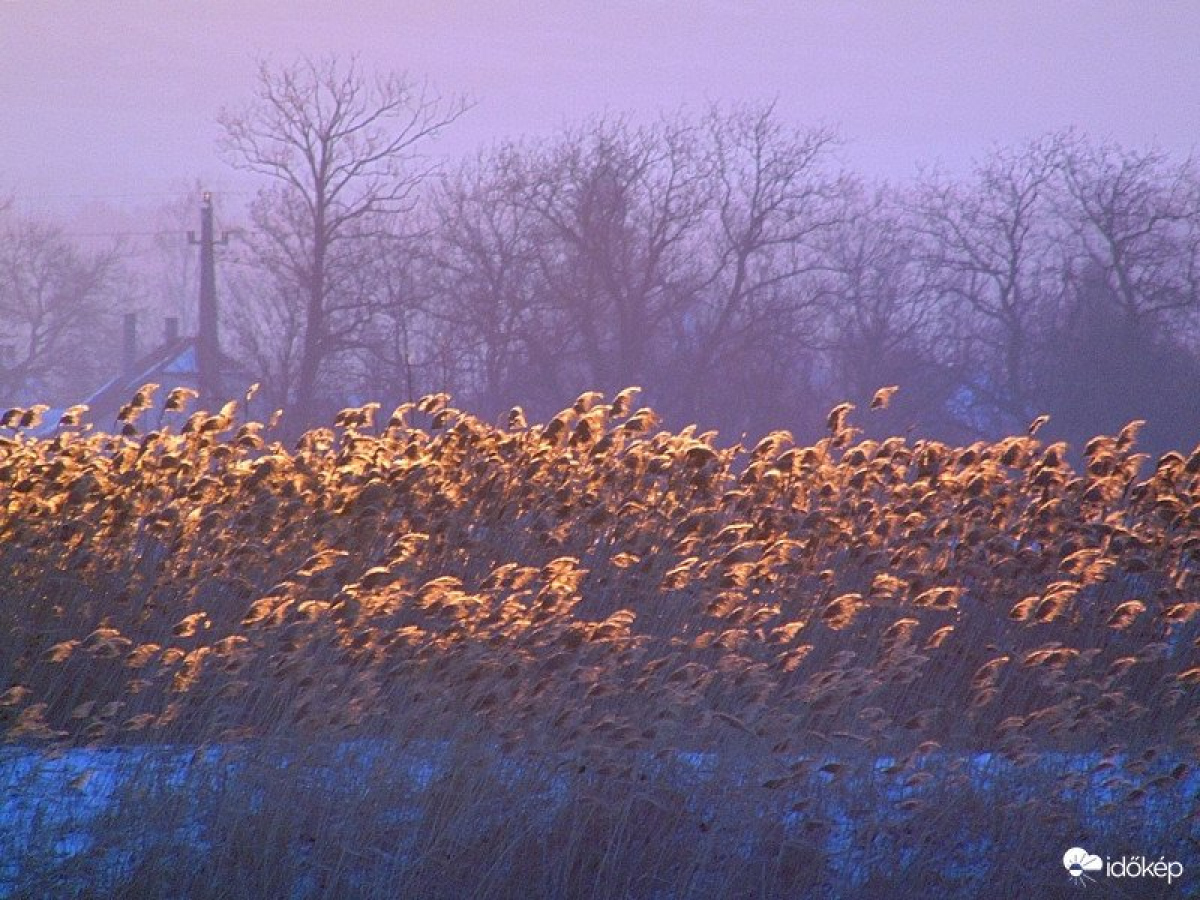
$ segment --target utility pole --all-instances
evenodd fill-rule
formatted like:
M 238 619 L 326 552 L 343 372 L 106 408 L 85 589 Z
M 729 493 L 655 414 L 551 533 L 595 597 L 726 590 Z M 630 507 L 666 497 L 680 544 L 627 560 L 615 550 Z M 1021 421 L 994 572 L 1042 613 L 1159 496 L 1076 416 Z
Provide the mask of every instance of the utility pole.
M 215 246 L 228 244 L 229 232 L 223 232 L 219 241 L 215 238 L 213 220 L 213 205 L 210 191 L 202 193 L 201 216 L 201 231 L 198 240 L 194 231 L 189 233 L 189 244 L 200 246 L 200 281 L 197 342 L 196 346 L 198 386 L 201 399 L 210 405 L 221 401 L 223 393 L 220 375 L 220 353 L 218 333 L 218 314 L 216 292 L 215 261 Z

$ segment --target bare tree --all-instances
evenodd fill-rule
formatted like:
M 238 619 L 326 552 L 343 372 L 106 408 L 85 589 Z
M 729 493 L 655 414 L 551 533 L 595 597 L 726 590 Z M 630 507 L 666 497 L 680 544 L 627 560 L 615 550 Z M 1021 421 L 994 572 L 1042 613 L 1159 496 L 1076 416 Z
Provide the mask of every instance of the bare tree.
M 896 195 L 889 189 L 868 190 L 860 188 L 846 219 L 827 230 L 823 252 L 826 270 L 820 278 L 820 296 L 824 324 L 822 350 L 829 355 L 837 398 L 866 403 L 879 388 L 893 383 L 904 387 L 896 403 L 870 420 L 885 430 L 901 428 L 916 422 L 937 427 L 954 380 L 945 349 L 946 324 L 939 297 L 926 281 L 928 273 L 918 258 L 915 235 Z
M 505 393 L 555 404 L 585 388 L 615 389 L 631 383 L 643 384 L 658 408 L 673 416 L 697 417 L 723 406 L 730 418 L 704 416 L 707 421 L 743 428 L 769 417 L 765 409 L 794 387 L 798 363 L 815 322 L 815 299 L 807 277 L 820 269 L 819 234 L 843 215 L 842 180 L 824 167 L 833 138 L 827 131 L 798 132 L 781 126 L 768 108 L 713 109 L 705 118 L 667 117 L 640 127 L 620 118 L 588 122 L 544 143 L 507 146 L 446 183 L 438 195 L 439 234 L 435 268 L 444 280 L 442 308 L 476 350 L 473 363 L 492 409 Z
M 0 359 L 0 394 L 16 399 L 29 391 L 48 392 L 36 399 L 52 399 L 57 386 L 65 396 L 77 396 L 91 386 L 97 374 L 87 363 L 104 357 L 95 352 L 94 342 L 105 331 L 106 309 L 120 261 L 117 247 L 88 254 L 72 244 L 58 227 L 21 219 L 7 222 L 0 231 L 0 327 L 5 354 Z
M 249 239 L 253 257 L 279 284 L 277 299 L 300 303 L 301 336 L 294 382 L 288 397 L 293 412 L 302 418 L 310 413 L 324 362 L 355 344 L 362 326 L 370 320 L 370 300 L 354 289 L 353 276 L 363 242 L 393 227 L 391 219 L 411 206 L 416 190 L 434 167 L 418 153 L 422 145 L 459 117 L 466 108 L 461 101 L 446 101 L 399 73 L 371 77 L 363 73 L 355 60 L 305 58 L 283 67 L 260 64 L 256 98 L 246 109 L 221 114 L 223 152 L 233 165 L 271 179 L 251 207 L 255 234 Z
M 288 408 L 292 401 L 304 332 L 304 297 L 296 285 L 270 277 L 269 273 L 250 265 L 239 265 L 227 271 L 223 288 L 230 301 L 222 304 L 221 315 L 241 359 L 247 363 L 261 384 L 263 401 L 275 409 Z
M 518 396 L 529 396 L 528 384 L 523 383 L 536 326 L 535 295 L 539 256 L 537 215 L 521 204 L 512 189 L 512 170 L 521 166 L 516 147 L 505 147 L 489 155 L 478 157 L 441 182 L 433 198 L 433 214 L 441 224 L 427 248 L 433 298 L 427 308 L 433 325 L 456 336 L 463 384 L 470 399 L 480 410 L 493 415 L 512 405 Z M 558 352 L 560 338 L 545 334 L 539 352 Z
M 1063 296 L 1053 334 L 1054 350 L 1042 360 L 1041 395 L 1060 428 L 1079 442 L 1098 430 L 1113 431 L 1135 417 L 1149 421 L 1141 437 L 1143 446 L 1158 451 L 1192 444 L 1200 419 L 1197 413 L 1193 386 L 1200 377 L 1200 366 L 1194 332 L 1188 333 L 1200 311 L 1200 178 L 1193 160 L 1176 161 L 1158 150 L 1131 150 L 1112 144 L 1095 144 L 1071 133 L 1063 138 L 1057 208 L 1067 234 Z
M 574 368 L 542 373 L 552 383 L 556 374 L 570 382 L 559 387 L 567 392 L 586 386 L 611 389 L 652 379 L 661 368 L 669 326 L 689 301 L 695 281 L 694 260 L 706 210 L 705 164 L 696 142 L 696 128 L 685 122 L 668 120 L 637 128 L 622 120 L 600 120 L 568 132 L 556 143 L 511 159 L 506 171 L 515 202 L 532 219 L 537 273 L 536 296 L 541 315 L 555 335 L 569 339 L 556 349 L 561 360 Z
M 782 124 L 771 105 L 710 111 L 705 124 L 711 197 L 702 283 L 697 287 L 698 304 L 687 321 L 685 363 L 688 373 L 679 403 L 684 415 L 693 419 L 713 403 L 738 415 L 722 423 L 732 428 L 762 428 L 769 419 L 790 421 L 808 398 L 806 383 L 819 325 L 816 276 L 825 268 L 821 247 L 828 229 L 844 220 L 850 193 L 848 181 L 829 167 L 829 156 L 838 139 L 827 128 L 799 129 Z
M 1074 270 L 1077 275 L 1099 274 L 1128 327 L 1141 327 L 1151 320 L 1200 306 L 1200 173 L 1192 160 L 1175 163 L 1164 152 L 1128 150 L 1112 144 L 1090 144 L 1075 134 L 1066 141 L 1058 157 L 1064 190 L 1059 210 L 1075 238 Z
M 971 313 L 976 323 L 962 349 L 964 369 L 969 366 L 980 374 L 971 387 L 984 403 L 1014 423 L 1023 423 L 1031 413 L 1034 342 L 1047 300 L 1055 294 L 1062 258 L 1050 236 L 1049 198 L 1055 172 L 1057 144 L 1052 138 L 1011 150 L 996 150 L 978 164 L 967 183 L 951 181 L 936 175 L 927 176 L 914 193 L 914 223 L 921 240 L 920 253 L 929 269 L 929 277 L 947 300 Z
M 354 270 L 354 281 L 345 288 L 365 298 L 372 298 L 371 319 L 362 336 L 360 350 L 340 356 L 346 382 L 360 389 L 361 396 L 377 397 L 382 393 L 387 396 L 414 400 L 421 395 L 437 391 L 449 391 L 459 396 L 458 363 L 465 350 L 457 351 L 462 339 L 448 323 L 431 315 L 435 293 L 442 287 L 431 271 L 428 247 L 438 230 L 420 220 L 429 218 L 429 209 L 423 204 L 404 235 L 381 234 L 363 244 L 360 264 Z

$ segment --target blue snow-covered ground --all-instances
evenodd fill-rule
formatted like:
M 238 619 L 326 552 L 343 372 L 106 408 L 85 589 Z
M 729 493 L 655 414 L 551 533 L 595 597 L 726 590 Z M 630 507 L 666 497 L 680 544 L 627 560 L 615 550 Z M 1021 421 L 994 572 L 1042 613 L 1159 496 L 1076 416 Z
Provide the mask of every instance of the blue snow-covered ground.
M 372 776 L 384 766 L 390 781 L 400 780 L 413 808 L 394 810 L 393 821 L 418 823 L 420 797 L 455 764 L 450 745 L 434 742 L 412 743 L 400 748 L 390 742 L 361 740 L 333 745 L 315 755 L 234 745 L 197 748 L 154 745 L 98 749 L 76 748 L 47 753 L 20 747 L 0 747 L 0 898 L 13 896 L 34 866 L 56 865 L 100 851 L 110 854 L 105 864 L 112 872 L 129 865 L 135 851 L 105 839 L 110 815 L 123 803 L 148 802 L 152 796 L 218 796 L 222 790 L 244 791 L 250 766 L 334 784 L 346 796 L 369 796 Z M 864 828 L 902 815 L 904 801 L 935 801 L 949 773 L 958 773 L 982 797 L 1014 800 L 1033 786 L 1071 779 L 1071 794 L 1093 817 L 1092 825 L 1102 834 L 1106 818 L 1125 816 L 1119 803 L 1144 776 L 1131 774 L 1128 760 L 1110 757 L 1102 767 L 1099 754 L 1042 754 L 1035 765 L 1019 768 L 996 754 L 957 756 L 937 752 L 896 774 L 886 774 L 894 760 L 883 758 L 835 777 L 819 770 L 829 759 L 808 759 L 807 774 L 784 789 L 784 799 L 819 797 L 822 818 L 831 825 L 823 837 L 827 857 L 847 886 L 852 886 L 877 861 L 863 840 Z M 762 781 L 762 773 L 741 772 L 713 753 L 680 753 L 672 760 L 645 761 L 646 770 L 685 792 L 694 787 L 696 797 L 721 796 L 714 784 L 735 793 Z M 1200 773 L 1192 772 L 1167 789 L 1145 795 L 1134 834 L 1148 847 L 1171 853 L 1156 840 L 1156 825 L 1200 804 Z M 205 832 L 200 801 L 194 815 L 173 820 L 170 844 L 203 850 L 214 837 Z M 572 793 L 569 774 L 545 777 L 546 790 L 532 801 L 548 823 Z M 777 815 L 785 828 L 800 827 L 805 816 L 786 803 L 774 803 L 765 815 Z M 980 842 L 966 847 L 963 860 L 946 859 L 947 868 L 970 866 L 970 855 L 987 856 L 990 847 Z M 492 775 L 519 774 L 522 762 L 497 755 Z M 251 792 L 234 800 L 252 806 L 263 801 Z M 1158 769 L 1173 761 L 1159 759 Z
M 260 758 L 239 745 L 196 747 L 151 745 L 104 748 L 73 748 L 43 752 L 15 747 L 0 747 L 0 898 L 7 897 L 20 883 L 33 859 L 44 862 L 47 847 L 57 863 L 85 854 L 102 845 L 107 816 L 123 802 L 147 802 L 151 796 L 167 796 L 206 789 L 218 792 L 223 786 L 240 784 L 239 777 Z M 428 742 L 399 760 L 385 742 L 361 741 L 341 744 L 329 761 L 337 774 L 316 772 L 343 782 L 356 782 L 367 791 L 366 776 L 386 755 L 389 775 L 403 774 L 416 794 L 427 788 L 443 766 L 445 747 Z M 171 843 L 203 849 L 208 840 L 198 820 L 178 820 Z M 293 754 L 271 752 L 268 765 L 282 773 L 297 765 Z M 117 868 L 129 861 L 120 854 L 109 862 Z M 307 764 L 297 777 L 313 777 L 314 769 Z M 248 795 L 243 800 L 252 805 L 262 800 Z M 198 819 L 202 804 L 196 803 Z

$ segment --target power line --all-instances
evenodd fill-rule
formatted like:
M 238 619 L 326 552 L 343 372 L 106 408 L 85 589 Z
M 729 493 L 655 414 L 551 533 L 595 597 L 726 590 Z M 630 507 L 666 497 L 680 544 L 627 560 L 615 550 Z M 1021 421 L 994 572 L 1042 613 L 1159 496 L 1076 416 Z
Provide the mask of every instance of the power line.
M 70 199 L 85 200 L 122 199 L 158 197 L 176 197 L 180 198 L 196 193 L 192 188 L 188 190 L 145 192 L 111 193 L 100 194 L 68 193 L 9 194 L 0 190 L 0 197 L 17 201 Z M 238 197 L 250 197 L 255 196 L 254 192 L 242 191 L 209 191 L 215 196 Z
M 160 231 L 124 231 L 102 232 L 60 232 L 64 237 L 81 238 L 135 237 L 183 236 L 187 234 L 186 230 L 172 229 Z

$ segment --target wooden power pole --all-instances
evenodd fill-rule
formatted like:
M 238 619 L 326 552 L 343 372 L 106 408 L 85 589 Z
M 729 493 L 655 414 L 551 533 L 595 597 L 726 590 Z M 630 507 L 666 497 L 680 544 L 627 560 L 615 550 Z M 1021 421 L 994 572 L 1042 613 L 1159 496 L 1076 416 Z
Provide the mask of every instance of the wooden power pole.
M 213 207 L 211 194 L 207 191 L 202 194 L 201 215 L 201 229 L 199 239 L 194 232 L 189 232 L 189 243 L 200 247 L 200 282 L 197 339 L 196 345 L 198 388 L 201 400 L 211 405 L 218 403 L 223 399 L 223 387 L 221 383 L 220 366 L 221 355 L 219 346 L 215 267 L 215 246 L 227 244 L 229 233 L 223 233 L 219 241 L 215 238 L 213 220 Z

